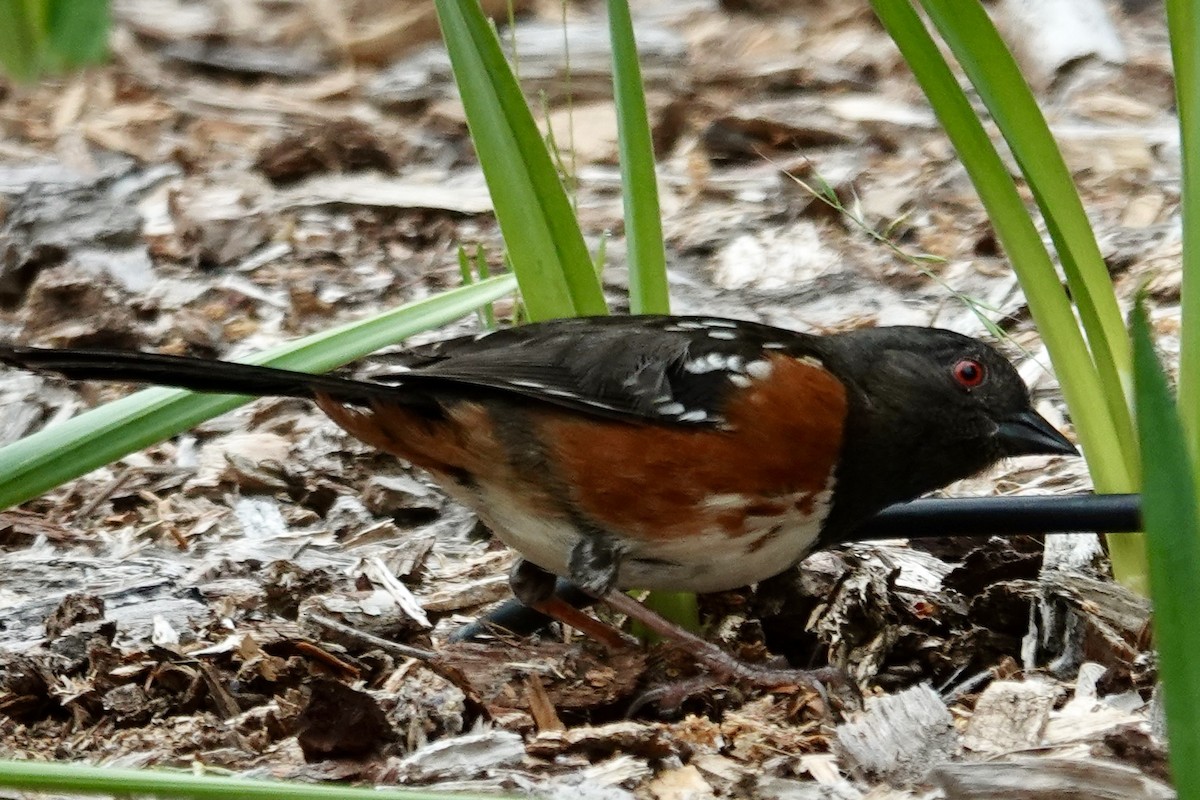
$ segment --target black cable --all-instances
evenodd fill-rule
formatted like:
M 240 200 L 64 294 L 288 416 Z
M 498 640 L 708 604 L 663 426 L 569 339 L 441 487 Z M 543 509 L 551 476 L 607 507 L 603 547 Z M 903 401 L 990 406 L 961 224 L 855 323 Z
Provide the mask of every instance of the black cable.
M 927 498 L 889 507 L 864 523 L 855 532 L 852 539 L 866 541 L 887 538 L 924 538 L 954 536 L 1024 535 L 1069 532 L 1120 533 L 1141 531 L 1140 494 L 1119 494 L 1107 495 L 1079 494 L 1063 496 L 1025 496 L 969 498 Z
M 928 538 L 956 536 L 1029 535 L 1069 532 L 1121 533 L 1141 531 L 1140 494 L 1109 495 L 1077 494 L 1078 495 L 965 498 L 927 498 L 889 507 L 861 525 L 849 541 L 866 541 L 891 538 Z M 507 601 L 482 618 L 460 628 L 451 635 L 451 641 L 469 641 L 497 627 L 519 636 L 529 635 L 547 626 L 552 620 L 547 616 L 523 605 L 514 598 Z M 578 608 L 588 607 L 596 600 L 562 578 L 556 584 L 557 595 Z

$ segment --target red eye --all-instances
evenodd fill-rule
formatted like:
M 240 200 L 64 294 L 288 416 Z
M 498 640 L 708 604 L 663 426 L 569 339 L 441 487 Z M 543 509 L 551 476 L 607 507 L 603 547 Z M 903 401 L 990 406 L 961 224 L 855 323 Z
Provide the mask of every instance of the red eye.
M 979 386 L 985 378 L 985 370 L 981 363 L 972 359 L 965 359 L 956 363 L 953 370 L 955 380 L 964 388 L 971 389 Z

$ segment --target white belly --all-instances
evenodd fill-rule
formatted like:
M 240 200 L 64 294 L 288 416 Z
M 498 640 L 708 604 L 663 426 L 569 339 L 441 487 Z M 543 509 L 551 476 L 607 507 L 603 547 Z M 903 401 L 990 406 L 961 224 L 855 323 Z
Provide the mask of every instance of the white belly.
M 808 515 L 793 509 L 783 516 L 750 520 L 745 531 L 733 536 L 718 527 L 685 537 L 666 539 L 621 539 L 627 548 L 618 577 L 619 589 L 644 589 L 706 593 L 737 588 L 769 578 L 792 566 L 810 552 L 819 535 L 821 523 L 827 515 L 832 494 L 832 484 L 815 497 Z M 556 575 L 569 577 L 570 552 L 583 534 L 569 522 L 530 512 L 503 492 L 490 490 L 485 484 L 458 498 L 472 507 L 497 538 L 531 562 Z
M 489 490 L 486 484 L 477 488 L 479 500 L 470 503 L 480 518 L 495 536 L 525 559 L 558 576 L 569 577 L 569 555 L 582 534 L 574 526 L 563 520 L 542 514 L 530 513 L 529 509 L 513 503 L 508 493 Z
M 770 528 L 734 540 L 722 531 L 697 534 L 687 539 L 650 543 L 631 552 L 624 560 L 619 579 L 622 588 L 633 588 L 704 593 L 728 590 L 759 582 L 782 572 L 799 561 L 810 552 L 819 534 L 821 524 L 817 519 L 794 523 L 784 523 L 758 547 L 752 543 L 772 532 Z

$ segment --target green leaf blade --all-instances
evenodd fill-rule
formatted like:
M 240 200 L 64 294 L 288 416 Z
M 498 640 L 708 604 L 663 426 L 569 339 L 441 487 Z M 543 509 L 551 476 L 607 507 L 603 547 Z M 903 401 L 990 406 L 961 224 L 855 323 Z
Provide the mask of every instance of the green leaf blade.
M 0 448 L 0 510 L 27 501 L 59 485 L 245 403 L 253 398 L 225 395 L 201 395 L 176 389 L 150 388 L 105 405 Z M 253 363 L 310 372 L 322 372 L 349 362 L 417 333 L 446 323 L 470 313 L 483 304 L 511 292 L 516 285 L 512 275 L 499 276 L 408 305 L 364 321 L 352 323 L 277 347 L 246 360 Z
M 47 48 L 56 69 L 64 70 L 101 62 L 108 56 L 108 34 L 110 25 L 109 0 L 49 0 L 46 10 L 46 20 Z
M 39 20 L 35 19 L 34 11 L 25 0 L 0 0 L 0 64 L 6 74 L 19 81 L 30 81 L 41 72 L 45 34 Z
M 874 11 L 900 49 L 931 104 L 966 169 L 996 231 L 996 235 L 1017 274 L 1039 332 L 1049 352 L 1097 491 L 1118 493 L 1138 490 L 1137 453 L 1121 430 L 1127 412 L 1114 415 L 1114 401 L 1105 389 L 1114 382 L 1103 379 L 1076 321 L 1070 301 L 1063 290 L 1057 272 L 1013 180 L 955 76 L 910 1 L 872 0 Z M 1122 583 L 1145 593 L 1147 569 L 1142 543 L 1134 536 L 1110 536 L 1108 540 L 1115 572 Z M 976 0 L 963 0 L 964 6 Z
M 1087 336 L 1110 415 L 1114 423 L 1122 452 L 1131 455 L 1137 451 L 1127 397 L 1131 358 L 1129 342 L 1108 271 L 1070 172 L 1031 90 L 1013 56 L 978 0 L 921 0 L 925 9 L 970 79 L 1012 151 L 1041 212 L 1056 249 Z
M 1134 485 L 1123 455 L 1116 447 L 1116 430 L 1104 407 L 1093 402 L 1101 393 L 1101 386 L 1085 342 L 1074 321 L 1072 310 L 1048 255 L 1008 172 L 950 69 L 910 4 L 871 0 L 877 14 L 897 42 L 956 148 L 996 229 L 997 235 L 1019 276 L 1032 313 L 1058 371 L 1066 398 L 1101 491 L 1127 491 Z
M 611 41 L 613 46 L 614 88 L 617 113 L 625 224 L 627 242 L 631 313 L 669 314 L 669 290 L 666 274 L 666 261 L 652 139 L 631 16 L 627 0 L 609 0 L 608 5 Z
M 1193 456 L 1200 457 L 1200 318 L 1200 238 L 1197 226 L 1200 213 L 1200 86 L 1200 4 L 1195 0 L 1166 0 L 1166 14 L 1170 38 L 1180 135 L 1182 236 L 1183 240 L 1182 325 L 1179 378 L 1179 407 Z
M 496 213 L 530 318 L 536 320 L 561 316 L 606 315 L 607 304 L 565 190 L 491 25 L 474 0 L 436 0 L 435 4 L 474 143 L 496 209 Z
M 1200 798 L 1200 627 L 1195 623 L 1200 604 L 1200 522 L 1190 449 L 1165 376 L 1159 366 L 1150 335 L 1150 326 L 1142 303 L 1137 303 L 1132 319 L 1135 396 L 1143 467 L 1142 511 L 1147 539 L 1156 642 L 1159 654 L 1170 747 L 1171 772 L 1180 798 Z
M 197 774 L 190 770 L 110 768 L 78 763 L 49 763 L 29 761 L 0 761 L 0 785 L 26 791 L 102 795 L 150 795 L 160 798 L 191 798 L 198 800 L 502 800 L 502 796 L 450 793 L 423 789 L 388 787 L 358 787 L 332 783 L 321 784 Z

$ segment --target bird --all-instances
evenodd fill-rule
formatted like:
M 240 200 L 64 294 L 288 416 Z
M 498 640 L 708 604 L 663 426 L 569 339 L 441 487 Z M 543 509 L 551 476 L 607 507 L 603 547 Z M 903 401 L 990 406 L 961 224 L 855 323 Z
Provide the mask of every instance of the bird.
M 366 378 L 311 374 L 211 359 L 116 350 L 39 348 L 0 343 L 0 363 L 75 380 L 103 380 L 173 386 L 202 392 L 307 398 L 352 436 L 423 469 L 518 556 L 509 581 L 518 600 L 614 645 L 616 641 L 596 620 L 553 595 L 557 576 L 692 650 L 705 665 L 738 677 L 754 672 L 716 646 L 667 622 L 621 591 L 632 589 L 714 592 L 756 584 L 797 564 L 814 550 L 853 540 L 855 528 L 887 506 L 917 498 L 1014 456 L 1077 454 L 1070 440 L 1033 409 L 1028 390 L 1011 363 L 994 346 L 938 327 L 876 326 L 818 335 L 716 316 L 627 315 L 546 320 L 447 340 L 408 350 L 397 365 Z

